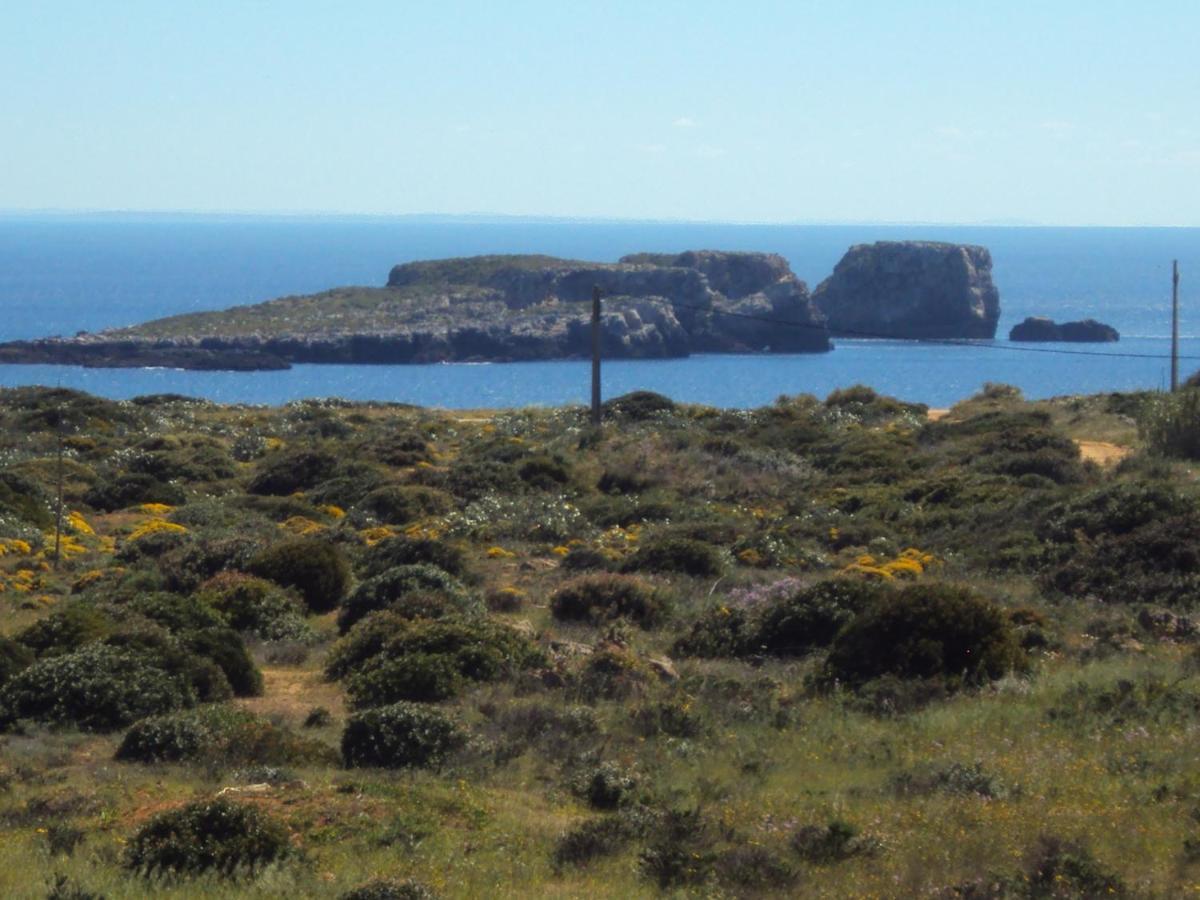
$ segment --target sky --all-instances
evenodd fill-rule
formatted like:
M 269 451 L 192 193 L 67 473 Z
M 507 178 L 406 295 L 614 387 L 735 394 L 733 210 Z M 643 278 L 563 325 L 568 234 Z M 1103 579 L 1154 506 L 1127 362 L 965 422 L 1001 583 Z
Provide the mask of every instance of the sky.
M 1198 226 L 1200 222 L 1200 6 L 1196 1 L 1038 0 L 863 0 L 836 2 L 507 0 L 503 2 L 135 0 L 108 3 L 23 0 L 0 9 L 0 210 L 131 210 L 394 215 L 431 213 L 742 222 L 908 222 Z

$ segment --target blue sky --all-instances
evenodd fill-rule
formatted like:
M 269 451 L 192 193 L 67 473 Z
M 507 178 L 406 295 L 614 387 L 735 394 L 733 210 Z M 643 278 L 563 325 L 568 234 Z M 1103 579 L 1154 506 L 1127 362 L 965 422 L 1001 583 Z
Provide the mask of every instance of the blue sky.
M 1200 3 L 1048 0 L 889 2 L 520 2 L 156 2 L 26 2 L 0 11 L 0 209 L 493 214 L 746 221 L 1035 222 L 1049 224 L 1200 225 Z

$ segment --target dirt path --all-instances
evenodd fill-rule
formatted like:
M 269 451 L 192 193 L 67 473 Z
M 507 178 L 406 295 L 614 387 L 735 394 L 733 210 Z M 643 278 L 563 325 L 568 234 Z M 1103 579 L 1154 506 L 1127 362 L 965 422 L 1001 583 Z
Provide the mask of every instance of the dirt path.
M 1099 465 L 1104 466 L 1114 465 L 1132 453 L 1131 448 L 1117 445 L 1109 442 L 1082 440 L 1076 440 L 1084 460 L 1095 462 Z

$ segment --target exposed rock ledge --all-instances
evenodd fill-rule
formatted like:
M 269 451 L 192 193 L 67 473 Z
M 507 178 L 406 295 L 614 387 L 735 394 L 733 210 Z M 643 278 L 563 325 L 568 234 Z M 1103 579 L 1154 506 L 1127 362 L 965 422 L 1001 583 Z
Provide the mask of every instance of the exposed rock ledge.
M 828 331 L 805 286 L 778 255 L 697 251 L 675 255 L 641 254 L 626 257 L 614 265 L 525 256 L 480 257 L 412 263 L 393 268 L 386 288 L 345 288 L 305 297 L 292 297 L 216 312 L 188 314 L 93 334 L 0 344 L 0 363 L 56 363 L 98 367 L 159 366 L 192 369 L 280 369 L 295 363 L 414 363 L 448 361 L 504 361 L 579 357 L 590 355 L 590 302 L 593 285 L 603 290 L 603 353 L 608 358 L 655 358 L 684 356 L 694 352 L 819 352 L 831 349 Z
M 1014 326 L 1010 331 L 1009 340 L 1017 342 L 1083 342 L 1106 343 L 1119 341 L 1119 332 L 1113 327 L 1093 319 L 1088 319 L 1058 324 L 1047 317 L 1027 317 L 1024 321 Z

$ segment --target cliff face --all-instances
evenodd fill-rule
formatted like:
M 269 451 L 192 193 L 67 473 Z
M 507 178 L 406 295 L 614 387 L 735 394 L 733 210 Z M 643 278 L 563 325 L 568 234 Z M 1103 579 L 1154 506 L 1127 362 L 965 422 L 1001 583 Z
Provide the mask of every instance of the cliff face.
M 993 338 L 1000 313 L 999 294 L 991 279 L 991 254 L 983 247 L 932 242 L 879 242 L 872 245 L 855 245 L 836 266 L 834 273 L 815 290 L 813 300 L 826 317 L 833 334 L 907 338 Z
M 766 254 L 702 251 L 671 255 L 634 255 L 610 265 L 531 256 L 479 257 L 410 263 L 392 268 L 386 288 L 349 288 L 216 312 L 179 316 L 97 334 L 0 345 L 0 362 L 54 362 L 95 366 L 159 365 L 186 368 L 279 368 L 294 363 L 394 363 L 481 360 L 528 360 L 589 356 L 592 287 L 602 290 L 602 347 L 609 358 L 652 358 L 685 356 L 693 352 L 816 352 L 830 350 L 829 334 L 806 288 L 781 257 Z

